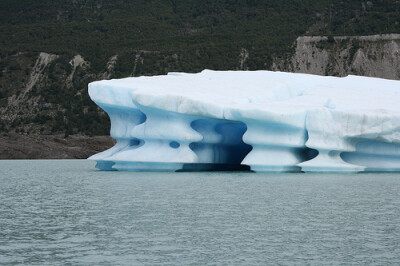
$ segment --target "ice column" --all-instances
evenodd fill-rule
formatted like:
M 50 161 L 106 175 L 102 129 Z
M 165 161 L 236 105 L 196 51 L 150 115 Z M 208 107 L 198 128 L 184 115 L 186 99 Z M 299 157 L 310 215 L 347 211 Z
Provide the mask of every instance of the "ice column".
M 363 171 L 365 167 L 358 165 L 350 164 L 342 160 L 341 153 L 345 151 L 350 152 L 355 151 L 356 141 L 350 137 L 359 134 L 357 128 L 362 127 L 359 115 L 355 116 L 350 113 L 345 112 L 341 112 L 334 110 L 320 108 L 322 109 L 311 110 L 308 112 L 306 120 L 306 127 L 308 131 L 309 138 L 306 144 L 307 147 L 318 150 L 318 156 L 313 159 L 300 164 L 299 164 L 304 172 L 347 172 L 349 173 Z
M 243 138 L 244 142 L 251 145 L 253 148 L 251 152 L 247 155 L 243 162 L 245 164 L 250 165 L 251 169 L 257 172 L 299 172 L 301 168 L 295 165 L 305 160 L 305 148 L 304 144 L 307 136 L 306 131 L 302 128 L 297 128 L 282 124 L 261 122 L 254 120 L 247 120 L 246 123 L 248 129 Z
M 141 106 L 136 103 L 147 118 L 145 122 L 133 128 L 130 132 L 130 137 L 139 140 L 141 145 L 133 150 L 121 151 L 110 158 L 114 163 L 113 168 L 119 170 L 152 171 L 175 171 L 181 169 L 184 164 L 198 162 L 198 158 L 194 152 L 189 148 L 189 144 L 193 142 L 197 142 L 202 140 L 202 136 L 191 128 L 190 124 L 195 118 L 191 116 L 149 107 Z

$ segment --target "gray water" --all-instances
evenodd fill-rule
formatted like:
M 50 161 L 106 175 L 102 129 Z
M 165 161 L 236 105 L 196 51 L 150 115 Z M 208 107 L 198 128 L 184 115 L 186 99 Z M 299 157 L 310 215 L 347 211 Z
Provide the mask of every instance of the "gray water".
M 0 161 L 0 264 L 62 264 L 85 265 L 89 264 L 174 265 L 191 264 L 195 265 L 316 264 L 400 264 L 400 174 L 366 174 L 348 175 L 224 173 L 149 173 L 105 172 L 95 171 L 93 162 L 77 160 L 65 160 L 43 161 Z

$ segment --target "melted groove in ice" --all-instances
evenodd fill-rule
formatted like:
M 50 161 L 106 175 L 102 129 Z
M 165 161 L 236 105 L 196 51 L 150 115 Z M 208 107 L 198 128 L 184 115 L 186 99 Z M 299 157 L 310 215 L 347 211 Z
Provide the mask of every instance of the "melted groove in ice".
M 342 78 L 264 71 L 214 71 L 206 70 L 198 74 L 172 73 L 165 76 L 143 77 L 94 82 L 89 85 L 89 96 L 110 115 L 111 123 L 111 135 L 118 143 L 112 148 L 89 158 L 98 162 L 96 167 L 102 170 L 149 171 L 232 170 L 252 170 L 258 172 L 349 172 L 372 171 L 400 171 L 400 81 L 351 76 Z

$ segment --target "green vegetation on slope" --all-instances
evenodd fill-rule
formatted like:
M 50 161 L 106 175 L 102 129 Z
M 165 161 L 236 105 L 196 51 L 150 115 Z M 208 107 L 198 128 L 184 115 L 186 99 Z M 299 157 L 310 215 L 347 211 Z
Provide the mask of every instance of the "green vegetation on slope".
M 101 78 L 119 78 L 129 76 L 164 74 L 170 71 L 198 72 L 205 68 L 214 69 L 270 69 L 273 57 L 288 57 L 293 51 L 293 42 L 299 35 L 364 35 L 400 32 L 400 2 L 389 0 L 363 1 L 315 0 L 141 0 L 132 1 L 114 0 L 44 0 L 40 1 L 18 0 L 3 0 L 0 12 L 0 100 L 1 116 L 0 131 L 27 131 L 47 133 L 64 132 L 68 134 L 81 133 L 95 135 L 108 133 L 107 116 L 90 101 L 87 94 L 87 83 Z M 18 100 L 14 107 L 12 103 L 26 89 L 40 52 L 58 55 L 57 59 L 48 64 L 26 98 L 20 96 L 25 103 L 22 107 Z M 87 64 L 78 67 L 69 80 L 74 67 L 68 62 L 79 53 Z M 243 64 L 239 63 L 240 53 L 244 47 L 251 55 Z M 107 69 L 107 63 L 113 55 L 119 55 L 112 70 Z M 108 71 L 110 75 L 103 75 Z

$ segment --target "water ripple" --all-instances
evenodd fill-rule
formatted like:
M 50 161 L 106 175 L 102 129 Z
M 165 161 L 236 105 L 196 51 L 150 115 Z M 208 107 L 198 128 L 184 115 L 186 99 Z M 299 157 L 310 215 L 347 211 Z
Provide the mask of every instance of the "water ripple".
M 78 160 L 42 161 L 0 161 L 0 264 L 130 264 L 160 265 L 183 264 L 188 265 L 211 264 L 238 265 L 293 264 L 400 264 L 400 174 L 390 174 L 333 175 L 228 173 L 143 173 L 101 172 L 93 170 L 93 163 Z

